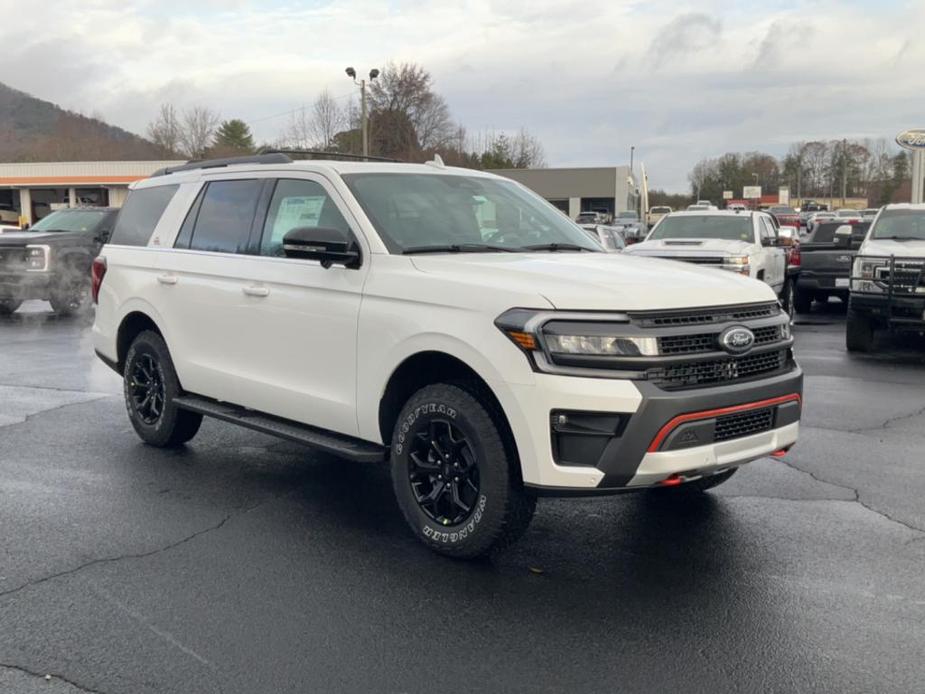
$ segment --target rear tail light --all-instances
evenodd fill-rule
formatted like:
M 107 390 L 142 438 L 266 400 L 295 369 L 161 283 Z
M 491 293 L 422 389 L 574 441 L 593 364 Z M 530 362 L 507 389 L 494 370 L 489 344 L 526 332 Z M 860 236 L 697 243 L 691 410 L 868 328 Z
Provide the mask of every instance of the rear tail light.
M 91 272 L 91 280 L 92 278 L 91 291 L 92 299 L 94 304 L 98 304 L 100 289 L 107 270 L 107 263 L 105 257 L 97 257 L 93 262 Z
M 801 266 L 801 256 L 800 249 L 798 245 L 792 247 L 789 262 L 789 264 L 793 266 Z

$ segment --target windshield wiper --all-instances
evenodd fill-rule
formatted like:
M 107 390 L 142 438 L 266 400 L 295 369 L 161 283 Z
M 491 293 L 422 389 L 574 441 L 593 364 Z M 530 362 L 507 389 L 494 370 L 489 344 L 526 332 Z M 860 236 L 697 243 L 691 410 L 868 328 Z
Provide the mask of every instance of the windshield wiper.
M 525 250 L 538 251 L 548 251 L 552 252 L 561 251 L 579 251 L 596 252 L 589 248 L 575 244 L 552 242 L 554 243 L 528 245 L 522 248 Z
M 884 240 L 907 241 L 925 241 L 925 237 L 911 236 L 906 236 L 895 235 L 891 236 L 874 237 L 874 240 Z
M 471 243 L 465 243 L 461 244 L 449 244 L 439 245 L 417 246 L 406 248 L 402 250 L 402 255 L 432 253 L 452 253 L 505 252 L 518 252 L 522 249 L 516 248 L 511 248 L 495 245 Z

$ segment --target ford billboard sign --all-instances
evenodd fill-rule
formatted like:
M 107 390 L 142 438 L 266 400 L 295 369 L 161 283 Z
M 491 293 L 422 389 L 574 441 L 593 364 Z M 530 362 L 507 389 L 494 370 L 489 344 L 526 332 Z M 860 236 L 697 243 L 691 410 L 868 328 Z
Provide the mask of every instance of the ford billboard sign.
M 913 150 L 925 150 L 925 129 L 909 129 L 899 134 L 896 138 L 897 144 L 906 149 Z

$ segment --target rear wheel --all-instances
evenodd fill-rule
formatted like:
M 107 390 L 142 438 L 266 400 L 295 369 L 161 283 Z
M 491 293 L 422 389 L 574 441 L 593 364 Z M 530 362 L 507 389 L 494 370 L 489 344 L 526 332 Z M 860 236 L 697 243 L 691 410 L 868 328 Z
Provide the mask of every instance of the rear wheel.
M 504 444 L 502 428 L 497 416 L 468 390 L 457 385 L 440 383 L 426 386 L 412 396 L 401 411 L 393 432 L 390 457 L 392 482 L 398 504 L 413 533 L 426 545 L 441 554 L 461 558 L 473 558 L 499 550 L 515 542 L 526 531 L 535 510 L 535 497 L 526 493 L 515 473 L 516 459 Z
M 793 302 L 794 308 L 797 313 L 810 313 L 813 301 L 813 295 L 805 290 L 801 290 L 797 285 L 793 292 Z
M 846 339 L 846 347 L 849 352 L 869 352 L 873 350 L 875 338 L 875 324 L 873 320 L 870 316 L 856 312 L 849 308 L 847 316 Z
M 16 312 L 21 305 L 23 301 L 12 299 L 0 299 L 0 316 L 8 316 Z
M 139 436 L 144 442 L 157 447 L 176 447 L 192 439 L 198 431 L 202 421 L 202 415 L 180 409 L 173 402 L 182 391 L 166 344 L 158 333 L 146 330 L 136 337 L 128 351 L 123 370 L 125 403 L 131 423 Z

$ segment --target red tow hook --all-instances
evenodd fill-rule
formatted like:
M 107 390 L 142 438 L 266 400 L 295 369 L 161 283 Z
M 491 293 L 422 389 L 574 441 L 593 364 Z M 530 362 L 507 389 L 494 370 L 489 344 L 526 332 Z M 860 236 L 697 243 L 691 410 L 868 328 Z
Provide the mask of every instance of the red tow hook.
M 771 453 L 770 456 L 777 458 L 782 458 L 789 452 L 790 448 L 783 448 L 785 449 L 780 449 Z

